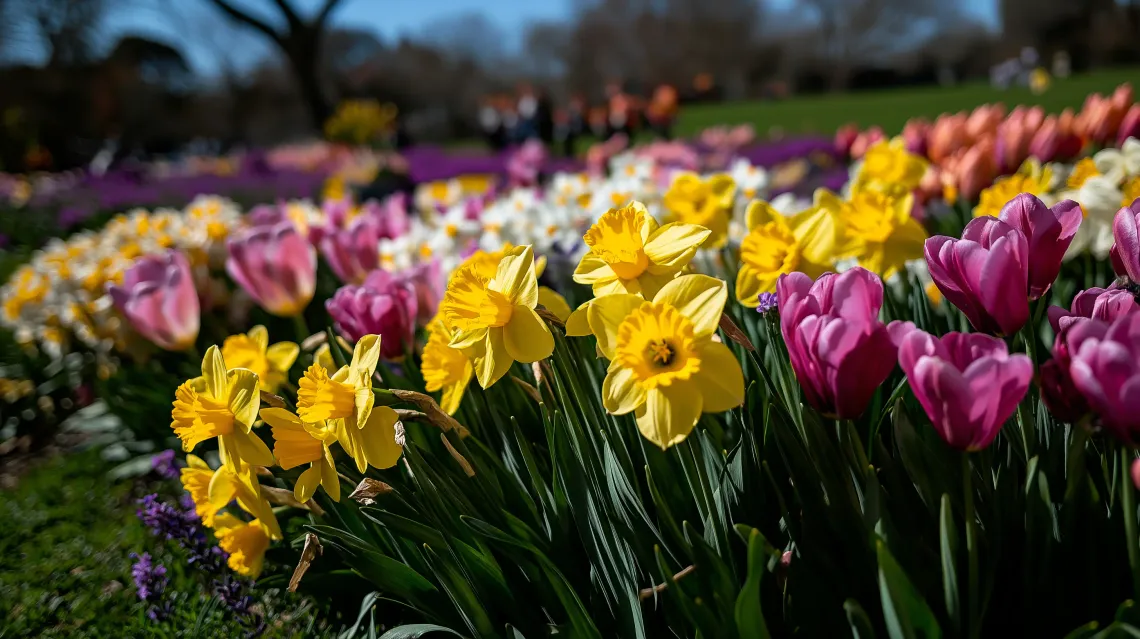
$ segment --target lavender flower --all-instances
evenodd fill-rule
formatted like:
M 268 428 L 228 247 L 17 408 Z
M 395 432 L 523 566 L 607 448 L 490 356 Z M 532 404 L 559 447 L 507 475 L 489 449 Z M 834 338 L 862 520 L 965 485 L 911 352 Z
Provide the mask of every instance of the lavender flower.
M 756 310 L 763 315 L 778 308 L 778 298 L 776 294 L 771 292 L 759 293 L 759 302 Z
M 178 467 L 175 460 L 175 451 L 171 448 L 154 456 L 151 462 L 152 470 L 157 474 L 164 479 L 177 479 L 180 475 Z
M 132 552 L 131 557 L 137 560 L 132 567 L 132 575 L 140 600 L 150 604 L 147 613 L 149 619 L 156 621 L 163 621 L 173 612 L 171 602 L 165 600 L 164 594 L 168 583 L 165 567 L 160 564 L 154 564 L 148 552 L 138 555 Z

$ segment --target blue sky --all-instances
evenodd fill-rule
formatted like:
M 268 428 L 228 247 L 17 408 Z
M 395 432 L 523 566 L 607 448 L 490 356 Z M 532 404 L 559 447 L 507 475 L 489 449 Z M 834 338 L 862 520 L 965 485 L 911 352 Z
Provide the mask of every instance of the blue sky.
M 107 47 L 125 33 L 146 35 L 171 44 L 182 50 L 196 72 L 209 75 L 219 71 L 222 55 L 238 67 L 254 63 L 271 51 L 270 44 L 259 35 L 229 27 L 207 0 L 122 0 L 107 5 L 115 7 L 106 18 L 104 40 Z M 568 19 L 573 9 L 573 0 L 343 0 L 332 19 L 335 24 L 373 30 L 389 43 L 404 35 L 420 35 L 433 24 L 451 18 L 480 14 L 497 27 L 505 35 L 504 47 L 509 50 L 519 46 L 526 27 L 531 22 Z M 992 24 L 996 22 L 995 12 L 996 0 L 965 0 L 965 5 L 974 13 Z M 28 62 L 38 62 L 44 54 L 32 39 L 25 38 L 25 44 L 15 57 Z M 270 3 L 266 0 L 232 0 L 238 5 L 271 20 L 273 11 L 263 11 Z M 316 10 L 322 0 L 293 0 L 295 5 L 308 14 Z M 777 10 L 789 8 L 795 0 L 768 0 L 768 5 Z

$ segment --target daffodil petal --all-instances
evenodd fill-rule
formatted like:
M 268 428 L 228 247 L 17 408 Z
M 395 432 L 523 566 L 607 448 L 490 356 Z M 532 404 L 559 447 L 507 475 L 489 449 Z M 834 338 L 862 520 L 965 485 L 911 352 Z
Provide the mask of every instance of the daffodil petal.
M 455 331 L 448 344 L 451 348 L 462 349 L 469 348 L 484 341 L 486 337 L 488 328 L 479 328 L 471 331 Z
M 773 209 L 767 201 L 761 200 L 753 200 L 748 205 L 746 211 L 746 227 L 749 230 L 766 223 L 782 219 L 783 215 Z
M 538 290 L 538 303 L 551 312 L 563 322 L 566 322 L 571 313 L 569 305 L 563 296 L 556 291 L 546 286 L 540 286 Z
M 600 350 L 609 359 L 613 359 L 616 344 L 618 327 L 631 312 L 646 301 L 636 295 L 620 294 L 595 298 L 589 305 L 587 311 L 588 322 L 592 333 L 596 336 Z
M 216 345 L 212 345 L 207 350 L 202 362 L 202 375 L 207 392 L 215 398 L 220 399 L 226 396 L 226 388 L 227 370 L 219 349 Z
M 727 284 L 723 281 L 706 275 L 693 274 L 680 276 L 665 284 L 652 301 L 672 305 L 693 323 L 695 336 L 700 337 L 710 335 L 717 329 L 727 298 Z
M 652 299 L 660 290 L 663 286 L 676 277 L 679 271 L 666 269 L 663 273 L 658 273 L 652 268 L 640 275 L 637 279 L 640 289 L 641 296 L 647 299 Z
M 604 380 L 602 388 L 602 397 L 604 406 L 609 413 L 619 415 L 628 413 L 645 403 L 647 392 L 637 381 L 632 369 L 612 365 Z
M 257 419 L 260 402 L 259 379 L 256 373 L 247 369 L 238 369 L 229 370 L 225 380 L 229 389 L 228 406 L 234 417 L 233 432 L 241 431 L 247 433 L 252 429 L 254 423 Z
M 339 477 L 337 473 L 330 449 L 326 446 L 324 449 L 324 455 L 322 460 L 319 465 L 321 472 L 321 482 L 330 498 L 335 502 L 339 502 L 341 493 Z
M 515 253 L 507 253 L 499 263 L 495 277 L 488 283 L 488 288 L 495 290 L 507 296 L 512 303 L 534 309 L 538 302 L 537 277 L 535 273 L 533 252 L 530 246 L 513 249 Z
M 657 265 L 675 268 L 680 268 L 687 265 L 703 242 L 708 238 L 711 233 L 710 229 L 694 224 L 670 223 L 661 227 L 651 235 L 644 247 L 644 252 L 651 262 Z
M 234 499 L 237 491 L 236 478 L 233 472 L 228 469 L 223 467 L 214 472 L 209 483 L 208 492 L 208 499 L 210 504 L 218 508 L 224 507 Z
M 302 423 L 300 418 L 290 411 L 284 408 L 272 407 L 268 407 L 260 410 L 259 414 L 262 419 L 273 428 L 292 429 L 302 428 Z
M 755 308 L 758 304 L 758 295 L 764 291 L 764 282 L 762 282 L 757 271 L 748 265 L 742 265 L 737 274 L 735 289 L 735 294 L 739 303 L 750 308 Z
M 210 470 L 208 464 L 198 456 L 189 453 L 186 457 L 188 467 L 198 469 Z
M 513 362 L 506 349 L 504 342 L 504 331 L 502 327 L 488 329 L 487 335 L 482 353 L 476 357 L 475 362 L 476 375 L 481 387 L 488 388 L 504 376 L 509 370 Z
M 381 335 L 368 334 L 360 338 L 354 348 L 352 360 L 350 365 L 351 369 L 358 372 L 366 373 L 369 378 L 375 372 L 381 351 Z
M 578 283 L 587 285 L 591 285 L 602 282 L 609 282 L 619 278 L 610 265 L 601 258 L 592 252 L 588 252 L 582 257 L 573 274 L 573 280 Z
M 553 335 L 543 319 L 533 310 L 524 306 L 515 306 L 510 319 L 503 328 L 504 338 L 504 343 L 508 355 L 515 360 L 527 364 L 535 362 L 549 357 L 553 351 L 554 345 Z
M 301 350 L 297 344 L 290 342 L 280 342 L 268 347 L 266 352 L 266 356 L 272 368 L 286 375 L 295 362 Z
M 567 336 L 576 337 L 584 336 L 590 334 L 590 328 L 588 320 L 588 307 L 591 302 L 586 302 L 570 313 L 568 317 L 565 321 L 565 327 Z
M 396 464 L 403 452 L 403 448 L 396 440 L 396 424 L 399 419 L 395 411 L 387 406 L 380 406 L 373 411 L 361 435 L 362 448 L 369 464 L 378 469 L 390 468 Z
M 636 420 L 639 430 L 644 437 L 664 450 L 683 441 L 692 430 L 699 419 L 702 408 L 702 399 L 700 393 L 691 382 L 676 380 L 669 386 L 661 386 L 648 392 L 646 402 L 635 411 Z
M 700 370 L 692 379 L 703 399 L 703 412 L 722 412 L 740 406 L 744 399 L 744 381 L 740 362 L 725 344 L 709 340 L 699 349 Z
M 315 464 L 304 471 L 298 478 L 294 488 L 294 495 L 297 500 L 302 503 L 309 501 L 315 493 L 318 486 L 321 484 L 322 476 L 321 470 L 319 465 Z
M 240 459 L 248 465 L 266 467 L 273 466 L 275 461 L 271 451 L 263 441 L 255 433 L 245 433 L 235 430 L 232 436 L 236 443 Z
M 257 325 L 250 329 L 246 336 L 256 345 L 257 352 L 261 353 L 266 351 L 268 346 L 268 333 L 266 328 L 262 325 Z

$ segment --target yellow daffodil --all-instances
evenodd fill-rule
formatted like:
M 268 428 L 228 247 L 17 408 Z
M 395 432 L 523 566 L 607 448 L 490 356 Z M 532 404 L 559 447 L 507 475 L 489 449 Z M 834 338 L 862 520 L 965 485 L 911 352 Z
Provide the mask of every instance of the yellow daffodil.
M 421 372 L 425 382 L 425 389 L 429 392 L 442 391 L 440 406 L 447 414 L 454 415 L 458 409 L 467 386 L 474 374 L 473 362 L 463 350 L 453 348 L 448 345 L 451 339 L 450 333 L 440 320 L 429 325 L 429 337 L 422 354 Z
M 602 387 L 603 403 L 609 413 L 618 414 L 634 412 L 641 435 L 664 449 L 683 441 L 697 423 L 702 412 L 723 412 L 741 404 L 744 398 L 744 379 L 739 361 L 728 347 L 713 339 L 727 298 L 727 286 L 722 280 L 702 275 L 683 275 L 666 284 L 651 302 L 626 293 L 596 298 L 589 308 L 589 323 L 598 339 L 599 350 L 611 361 Z
M 299 353 L 298 345 L 291 342 L 280 342 L 269 346 L 268 341 L 268 333 L 264 326 L 254 326 L 247 334 L 239 334 L 228 337 L 223 343 L 221 351 L 223 359 L 231 366 L 248 369 L 257 374 L 260 381 L 260 389 L 270 393 L 276 393 L 281 383 L 287 381 L 289 372 Z
M 660 227 L 641 202 L 633 202 L 628 206 L 607 211 L 586 233 L 583 239 L 590 249 L 582 258 L 573 275 L 574 282 L 592 286 L 595 296 L 617 293 L 642 294 L 650 299 L 667 282 L 672 279 L 689 263 L 699 247 L 711 235 L 708 229 L 694 224 L 672 223 Z
M 182 442 L 184 451 L 189 452 L 200 442 L 216 437 L 219 441 L 219 451 L 224 465 L 236 472 L 243 464 L 255 466 L 270 466 L 274 464 L 271 452 L 258 436 L 251 432 L 260 404 L 258 375 L 247 369 L 228 369 L 217 347 L 212 345 L 207 351 L 202 363 L 202 376 L 183 383 L 177 390 L 172 412 L 172 428 Z
M 351 362 L 330 376 L 324 365 L 316 362 L 307 370 L 299 383 L 297 407 L 297 415 L 303 423 L 312 424 L 328 421 L 327 427 L 334 429 L 341 446 L 355 461 L 360 472 L 364 472 L 369 464 L 379 468 L 392 467 L 403 448 L 396 442 L 396 425 L 399 416 L 388 406 L 375 407 L 372 380 L 379 359 L 381 338 L 377 335 L 365 335 L 356 344 Z
M 317 487 L 323 485 L 329 497 L 336 501 L 340 500 L 340 484 L 329 445 L 338 440 L 335 429 L 328 426 L 328 422 L 320 422 L 313 424 L 304 423 L 293 413 L 283 408 L 270 407 L 260 410 L 260 417 L 271 427 L 274 440 L 274 454 L 281 469 L 288 470 L 307 462 L 311 466 L 301 474 L 294 487 L 294 494 L 297 500 L 304 503 L 312 497 Z
M 678 222 L 700 226 L 709 230 L 708 245 L 712 248 L 723 246 L 727 240 L 729 223 L 734 208 L 736 185 L 730 176 L 723 174 L 714 175 L 705 180 L 695 173 L 684 172 L 677 175 L 663 197 L 663 206 Z
M 874 144 L 866 151 L 859 171 L 855 179 L 855 189 L 870 189 L 898 194 L 912 191 L 917 188 L 928 167 L 926 160 L 906 150 L 904 141 L 900 136 L 889 141 L 883 140 Z
M 852 193 L 847 216 L 844 221 L 847 244 L 842 252 L 858 259 L 859 265 L 887 279 L 903 267 L 906 261 L 923 258 L 924 244 L 928 236 L 921 224 L 910 215 L 913 205 L 913 194 L 909 191 L 899 195 L 873 190 L 857 190 Z
M 228 554 L 227 565 L 238 574 L 254 579 L 260 575 L 264 560 L 264 555 L 270 544 L 271 534 L 263 522 L 257 519 L 246 522 L 229 513 L 223 513 L 217 517 L 215 524 L 215 534 L 218 539 L 218 545 Z
M 464 260 L 452 275 L 463 267 L 468 266 L 475 268 L 480 277 L 488 280 L 494 277 L 497 272 L 498 265 L 504 256 L 512 252 L 516 247 L 507 241 L 500 250 L 489 252 L 478 249 Z M 540 256 L 535 259 L 535 269 L 536 277 L 542 277 L 547 261 L 545 256 Z
M 214 471 L 205 461 L 194 455 L 187 455 L 188 466 L 180 470 L 182 483 L 195 505 L 195 510 L 205 527 L 214 528 L 221 509 L 235 501 L 241 509 L 262 521 L 271 534 L 280 538 L 281 530 L 270 504 L 263 498 L 254 466 L 245 466 L 237 472 L 223 465 Z
M 1090 178 L 1102 175 L 1097 167 L 1094 159 L 1089 156 L 1078 161 L 1073 167 L 1066 181 L 1067 188 L 1071 190 L 1079 190 Z
M 767 202 L 757 200 L 750 203 L 746 214 L 749 231 L 741 243 L 740 252 L 741 265 L 737 276 L 735 290 L 738 301 L 747 307 L 757 307 L 759 293 L 774 291 L 779 275 L 799 271 L 815 278 L 833 267 L 842 236 L 842 223 L 831 209 L 819 206 L 813 207 L 791 217 L 786 217 L 771 208 Z
M 1025 161 L 1015 174 L 995 180 L 991 186 L 981 191 L 978 204 L 974 210 L 974 217 L 990 216 L 998 217 L 1004 205 L 1021 193 L 1029 193 L 1040 197 L 1048 193 L 1052 185 L 1053 173 L 1051 166 L 1042 167 L 1036 159 L 1031 157 Z
M 1129 207 L 1138 198 L 1140 198 L 1140 176 L 1135 176 L 1126 180 L 1122 185 L 1122 192 L 1123 196 L 1121 204 L 1122 207 Z
M 472 267 L 460 268 L 452 277 L 439 309 L 453 334 L 449 344 L 452 348 L 476 348 L 474 360 L 476 375 L 481 387 L 488 388 L 506 374 L 513 362 L 531 363 L 546 358 L 553 352 L 554 342 L 550 330 L 534 310 L 538 303 L 538 288 L 532 249 L 527 246 L 513 249 L 505 255 L 498 265 L 495 276 L 488 280 Z

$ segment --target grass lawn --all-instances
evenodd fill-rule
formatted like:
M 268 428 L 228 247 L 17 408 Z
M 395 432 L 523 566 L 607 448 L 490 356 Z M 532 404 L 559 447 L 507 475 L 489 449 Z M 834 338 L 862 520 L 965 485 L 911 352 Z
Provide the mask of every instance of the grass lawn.
M 1140 69 L 1107 69 L 1055 81 L 1043 95 L 1034 95 L 1026 88 L 1015 88 L 1004 91 L 992 88 L 986 83 L 972 83 L 950 88 L 926 87 L 798 97 L 782 101 L 735 102 L 690 106 L 682 109 L 677 128 L 678 135 L 690 136 L 707 127 L 724 124 L 753 124 L 760 137 L 766 137 L 770 128 L 779 127 L 789 134 L 817 133 L 830 136 L 841 125 L 852 121 L 862 126 L 880 125 L 890 134 L 899 133 L 907 119 L 920 116 L 931 119 L 942 113 L 967 110 L 984 103 L 1001 102 L 1010 107 L 1019 104 L 1042 105 L 1048 112 L 1058 112 L 1067 107 L 1079 108 L 1091 92 L 1109 93 L 1120 83 L 1140 80 Z
M 0 492 L 0 637 L 218 637 L 243 636 L 243 630 L 219 611 L 210 599 L 202 595 L 204 585 L 178 555 L 172 555 L 147 532 L 135 516 L 137 498 L 147 492 L 173 493 L 173 482 L 113 482 L 105 476 L 110 467 L 93 449 L 44 460 L 23 478 L 14 490 Z M 132 583 L 130 553 L 147 550 L 167 567 L 170 580 L 167 592 L 175 597 L 175 614 L 162 625 L 148 620 Z M 329 632 L 319 624 L 312 629 L 313 616 L 295 596 L 279 598 L 265 637 L 310 636 Z

